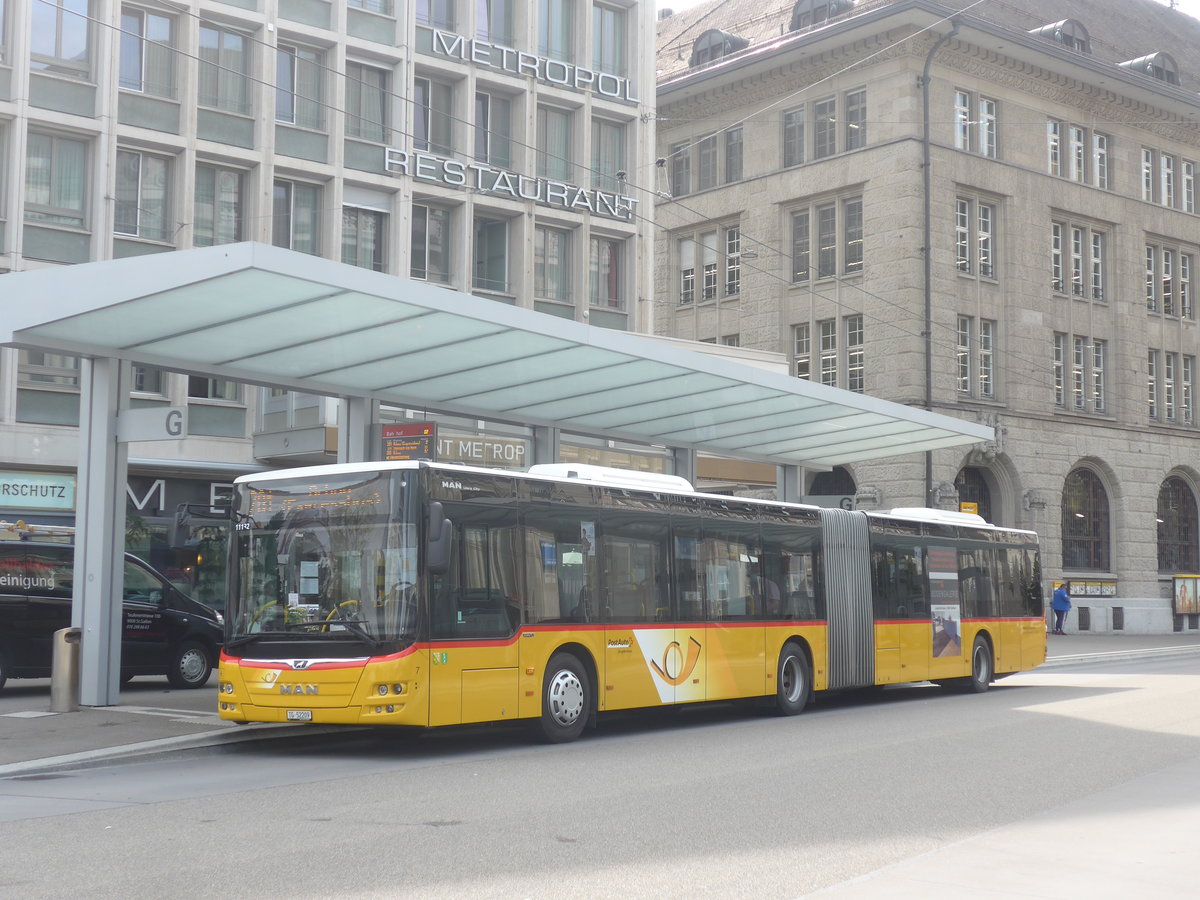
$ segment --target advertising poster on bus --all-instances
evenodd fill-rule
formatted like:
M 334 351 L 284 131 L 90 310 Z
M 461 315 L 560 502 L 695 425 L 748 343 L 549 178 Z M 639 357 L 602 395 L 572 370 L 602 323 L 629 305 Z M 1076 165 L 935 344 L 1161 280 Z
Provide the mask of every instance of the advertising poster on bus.
M 930 606 L 932 625 L 932 654 L 934 658 L 962 656 L 962 651 L 960 626 L 961 622 L 961 606 L 959 594 L 959 579 L 957 551 L 952 547 L 930 547 L 928 551 L 928 563 L 930 590 Z

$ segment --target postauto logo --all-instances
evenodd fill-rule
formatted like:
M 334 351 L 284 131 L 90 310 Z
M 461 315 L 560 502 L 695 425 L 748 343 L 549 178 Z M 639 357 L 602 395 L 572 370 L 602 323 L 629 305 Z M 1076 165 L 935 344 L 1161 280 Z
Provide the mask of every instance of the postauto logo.
M 674 631 L 667 629 L 646 629 L 633 632 L 648 667 L 661 700 L 665 703 L 704 698 L 704 683 L 693 685 L 692 680 L 700 665 L 702 645 L 693 637 L 689 637 L 682 643 L 674 638 Z

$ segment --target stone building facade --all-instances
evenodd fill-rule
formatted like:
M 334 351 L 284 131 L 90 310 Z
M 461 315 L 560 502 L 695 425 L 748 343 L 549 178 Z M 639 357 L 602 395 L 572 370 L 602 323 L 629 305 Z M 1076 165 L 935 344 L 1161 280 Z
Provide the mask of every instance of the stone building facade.
M 1197 614 L 1175 609 L 1176 577 L 1200 569 L 1197 505 L 1200 477 L 1195 390 L 1200 343 L 1196 315 L 1200 233 L 1195 169 L 1200 163 L 1200 71 L 1193 69 L 1200 22 L 1150 0 L 1117 0 L 1101 5 L 1073 0 L 1011 0 L 1003 4 L 890 0 L 771 3 L 730 0 L 662 17 L 658 29 L 658 181 L 655 326 L 658 333 L 782 353 L 794 375 L 994 426 L 994 442 L 806 473 L 805 494 L 854 494 L 860 507 L 937 506 L 975 510 L 999 524 L 1035 529 L 1042 536 L 1047 582 L 1071 578 L 1080 615 L 1073 626 L 1098 631 L 1169 631 L 1198 628 Z

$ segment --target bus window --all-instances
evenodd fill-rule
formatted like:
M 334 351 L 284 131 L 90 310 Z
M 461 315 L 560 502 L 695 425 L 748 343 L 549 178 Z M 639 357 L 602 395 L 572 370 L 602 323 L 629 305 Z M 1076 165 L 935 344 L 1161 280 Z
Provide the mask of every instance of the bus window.
M 958 550 L 959 580 L 959 590 L 964 616 L 978 618 L 991 618 L 997 615 L 996 595 L 993 582 L 993 577 L 996 555 L 990 546 Z
M 820 558 L 819 530 L 815 527 L 803 529 L 769 523 L 763 525 L 763 574 L 767 605 L 766 618 L 818 620 L 825 618 L 823 585 L 819 574 Z M 772 612 L 772 588 L 775 584 L 780 588 L 780 604 L 777 612 Z
M 699 561 L 698 570 L 710 617 L 715 620 L 758 618 L 764 616 L 764 602 L 760 560 L 761 554 L 759 530 L 756 525 L 730 521 L 719 521 L 706 525 L 702 539 L 699 544 Z
M 929 612 L 926 585 L 925 557 L 923 548 L 900 536 L 886 535 L 873 535 L 871 553 L 872 575 L 875 610 L 875 617 L 882 620 L 928 618 Z
M 606 511 L 600 515 L 599 535 L 602 570 L 602 617 L 609 622 L 643 622 L 666 618 L 665 612 L 669 607 L 667 588 L 666 522 L 662 517 Z
M 450 567 L 446 574 L 435 577 L 431 597 L 432 638 L 503 637 L 511 634 L 520 623 L 520 594 L 516 561 L 520 538 L 515 511 L 502 509 L 476 509 L 446 503 L 446 512 L 453 522 L 454 530 Z
M 592 621 L 598 617 L 596 526 L 594 516 L 569 509 L 545 509 L 529 508 L 524 513 L 525 537 L 525 573 L 528 592 L 525 617 L 529 623 L 547 622 Z

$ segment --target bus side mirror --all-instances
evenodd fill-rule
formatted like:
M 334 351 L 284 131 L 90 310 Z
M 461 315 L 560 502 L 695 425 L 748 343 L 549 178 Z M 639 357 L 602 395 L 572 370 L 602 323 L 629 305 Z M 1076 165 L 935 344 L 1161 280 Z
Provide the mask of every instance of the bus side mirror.
M 434 575 L 444 575 L 449 569 L 453 528 L 451 521 L 445 517 L 442 504 L 438 501 L 432 501 L 429 510 L 429 525 L 427 543 L 427 570 Z

